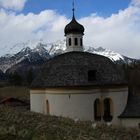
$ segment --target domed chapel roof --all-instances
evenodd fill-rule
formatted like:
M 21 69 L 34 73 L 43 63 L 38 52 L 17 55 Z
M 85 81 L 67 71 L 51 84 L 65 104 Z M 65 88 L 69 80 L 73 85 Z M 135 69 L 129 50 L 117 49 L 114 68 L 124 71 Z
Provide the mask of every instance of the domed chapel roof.
M 87 52 L 69 52 L 54 57 L 47 61 L 42 68 L 42 69 L 40 73 L 36 79 L 34 80 L 32 84 L 32 88 L 39 88 L 56 87 L 60 87 L 79 86 L 84 86 L 103 85 L 109 85 L 120 84 L 124 83 L 124 82 L 121 75 L 120 74 L 117 70 L 115 64 L 109 59 L 103 56 L 98 55 L 89 53 Z

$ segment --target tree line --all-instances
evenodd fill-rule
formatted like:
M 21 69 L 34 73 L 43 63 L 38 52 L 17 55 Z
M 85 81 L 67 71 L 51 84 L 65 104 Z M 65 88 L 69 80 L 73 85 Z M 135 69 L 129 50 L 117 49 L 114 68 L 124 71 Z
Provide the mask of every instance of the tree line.
M 8 80 L 10 85 L 19 86 L 30 86 L 34 78 L 34 74 L 33 69 L 31 69 L 28 71 L 24 73 L 26 74 L 22 75 L 16 71 L 13 73 L 8 74 Z

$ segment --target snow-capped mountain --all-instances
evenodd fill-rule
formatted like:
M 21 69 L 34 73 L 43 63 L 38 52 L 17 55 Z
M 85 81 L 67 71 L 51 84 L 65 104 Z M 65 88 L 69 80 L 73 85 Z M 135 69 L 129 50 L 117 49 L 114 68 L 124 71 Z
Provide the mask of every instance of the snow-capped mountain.
M 46 49 L 47 49 L 50 55 L 55 55 L 64 53 L 66 49 L 66 41 L 64 40 L 62 41 L 57 41 L 53 43 L 48 44 Z
M 0 70 L 2 70 L 4 72 L 13 66 L 19 63 L 24 61 L 25 63 L 25 61 L 32 64 L 42 63 L 48 59 L 50 58 L 50 56 L 48 52 L 44 47 L 43 44 L 39 43 L 38 45 L 37 43 L 37 46 L 33 48 L 31 48 L 28 46 L 24 46 L 24 48 L 17 53 L 12 55 L 9 54 L 1 57 L 0 60 Z
M 4 72 L 13 66 L 24 61 L 28 62 L 29 63 L 33 63 L 35 64 L 40 63 L 40 64 L 44 62 L 52 56 L 60 54 L 65 52 L 66 46 L 65 40 L 61 41 L 58 41 L 53 43 L 49 43 L 49 44 L 44 42 L 40 40 L 37 42 L 38 41 L 34 42 L 29 41 L 26 43 L 21 43 L 14 45 L 12 49 L 17 53 L 13 54 L 8 54 L 4 56 L 0 57 L 0 70 L 2 70 Z M 101 47 L 97 48 L 89 47 L 85 47 L 85 51 L 88 52 L 105 56 L 109 58 L 110 59 L 115 62 L 128 63 L 133 61 L 134 59 L 129 58 L 121 55 L 120 54 L 107 49 L 105 49 Z M 20 48 L 20 52 L 19 50 Z
M 34 41 L 28 41 L 24 43 L 18 43 L 14 45 L 11 47 L 7 47 L 3 48 L 4 53 L 5 51 L 4 55 L 1 55 L 0 57 L 9 57 L 13 56 L 19 52 L 24 49 L 29 48 L 32 50 L 37 51 L 39 51 L 39 47 L 41 47 L 47 50 L 49 54 L 53 55 L 58 53 L 62 53 L 64 50 L 65 52 L 66 46 L 65 40 L 59 40 L 55 42 L 51 43 L 47 43 L 42 40 L 37 40 L 39 41 L 35 40 L 36 41 L 32 40 Z
M 111 60 L 116 63 L 125 63 L 129 64 L 133 62 L 134 61 L 139 61 L 136 59 L 127 57 L 120 54 L 116 52 L 112 51 L 111 50 L 100 47 L 96 48 L 91 47 L 87 47 L 89 48 L 85 51 L 95 54 L 102 55 L 109 58 Z
M 88 52 L 97 54 L 105 56 L 109 58 L 113 61 L 118 61 L 120 60 L 124 61 L 124 56 L 120 55 L 120 54 L 107 49 L 105 49 L 101 47 L 97 48 L 89 47 L 87 50 Z

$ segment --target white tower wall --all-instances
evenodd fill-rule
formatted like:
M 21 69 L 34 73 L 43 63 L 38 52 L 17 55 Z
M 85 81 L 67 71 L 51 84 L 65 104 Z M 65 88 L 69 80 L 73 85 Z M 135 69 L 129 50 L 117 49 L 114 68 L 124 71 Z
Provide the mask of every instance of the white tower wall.
M 77 51 L 83 51 L 84 50 L 83 47 L 83 35 L 81 34 L 69 34 L 67 35 L 66 36 L 66 52 Z M 76 44 L 75 39 L 77 39 L 77 43 Z M 69 40 L 69 38 L 71 40 L 71 44 Z

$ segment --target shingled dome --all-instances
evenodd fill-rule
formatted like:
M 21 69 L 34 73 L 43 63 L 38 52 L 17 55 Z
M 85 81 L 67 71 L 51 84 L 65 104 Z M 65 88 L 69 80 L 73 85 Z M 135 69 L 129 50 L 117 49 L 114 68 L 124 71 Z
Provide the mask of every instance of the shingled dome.
M 72 21 L 68 24 L 66 26 L 64 30 L 66 36 L 66 34 L 75 33 L 79 33 L 77 34 L 81 33 L 79 34 L 84 34 L 84 26 L 78 23 L 75 18 L 73 14 L 73 16 Z
M 124 82 L 114 63 L 109 59 L 103 56 L 98 55 L 85 52 L 69 52 L 53 57 L 55 58 L 52 58 L 46 62 L 37 78 L 33 81 L 32 86 L 32 88 L 38 88 L 57 87 L 64 87 L 75 86 L 79 86 L 108 85 L 121 84 Z

